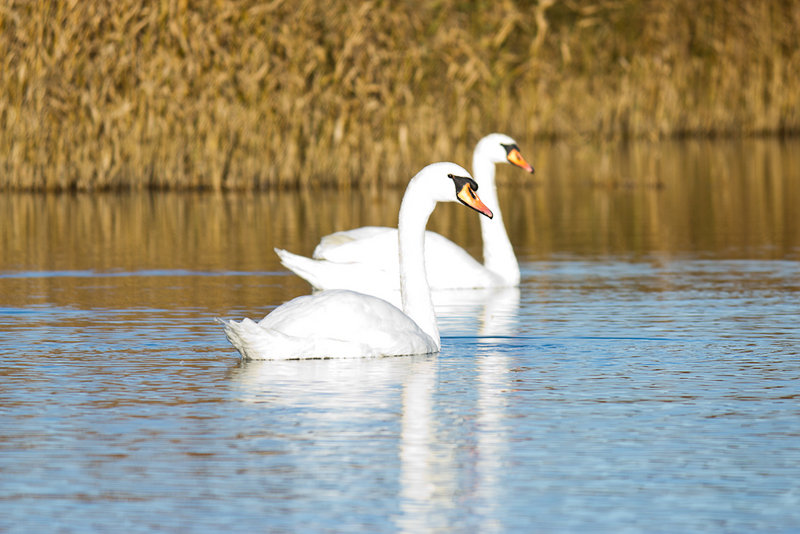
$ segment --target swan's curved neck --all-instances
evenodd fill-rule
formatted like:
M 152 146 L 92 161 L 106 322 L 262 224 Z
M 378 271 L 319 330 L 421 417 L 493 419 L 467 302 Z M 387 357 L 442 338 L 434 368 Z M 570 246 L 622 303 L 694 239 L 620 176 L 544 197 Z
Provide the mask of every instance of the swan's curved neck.
M 483 244 L 483 255 L 485 267 L 500 276 L 507 285 L 517 285 L 520 280 L 520 273 L 519 266 L 506 230 L 499 204 L 495 179 L 496 168 L 494 163 L 477 150 L 473 156 L 473 174 L 479 186 L 479 194 L 484 203 L 492 209 L 493 219 L 482 217 L 480 219 Z
M 398 227 L 400 282 L 403 311 L 426 333 L 432 338 L 440 349 L 440 338 L 425 268 L 424 247 L 425 227 L 436 202 L 425 195 L 419 183 L 412 180 L 405 193 L 400 207 Z

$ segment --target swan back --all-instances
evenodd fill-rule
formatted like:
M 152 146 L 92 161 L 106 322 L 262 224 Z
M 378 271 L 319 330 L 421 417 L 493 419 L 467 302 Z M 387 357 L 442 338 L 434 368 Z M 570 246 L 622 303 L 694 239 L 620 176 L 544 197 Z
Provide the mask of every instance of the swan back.
M 249 319 L 241 321 L 221 321 L 228 339 L 245 359 L 363 358 L 433 353 L 439 351 L 439 343 L 422 330 L 412 319 L 390 303 L 378 298 L 348 290 L 330 290 L 310 295 L 301 296 L 283 304 L 257 323 Z

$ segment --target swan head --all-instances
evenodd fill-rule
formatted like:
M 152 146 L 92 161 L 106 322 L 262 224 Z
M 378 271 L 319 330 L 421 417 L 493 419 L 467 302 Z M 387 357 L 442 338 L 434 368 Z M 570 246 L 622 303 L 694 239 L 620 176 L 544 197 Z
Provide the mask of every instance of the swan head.
M 515 140 L 507 135 L 499 133 L 494 133 L 486 136 L 480 140 L 475 150 L 475 156 L 484 158 L 493 163 L 509 163 L 518 167 L 530 173 L 535 173 L 533 166 L 524 159 Z
M 437 202 L 459 202 L 490 218 L 494 217 L 491 211 L 477 195 L 478 185 L 467 170 L 455 163 L 441 162 L 428 165 L 419 172 L 411 182 L 423 181 L 430 189 L 432 199 Z

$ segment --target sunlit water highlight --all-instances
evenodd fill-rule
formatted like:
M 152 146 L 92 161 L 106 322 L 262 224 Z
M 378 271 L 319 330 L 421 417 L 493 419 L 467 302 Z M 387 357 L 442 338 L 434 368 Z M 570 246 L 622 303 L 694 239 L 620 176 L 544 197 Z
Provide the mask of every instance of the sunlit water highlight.
M 29 200 L 49 230 L 12 219 L 23 231 L 17 241 L 6 227 L 3 251 L 29 251 L 3 255 L 0 278 L 0 531 L 391 532 L 796 532 L 800 521 L 800 236 L 796 214 L 765 222 L 757 209 L 741 223 L 759 232 L 737 238 L 722 225 L 707 223 L 693 240 L 680 238 L 684 212 L 665 219 L 646 234 L 628 233 L 622 245 L 606 239 L 605 251 L 597 249 L 598 216 L 612 228 L 644 227 L 645 209 L 615 220 L 574 207 L 574 225 L 511 231 L 524 272 L 520 288 L 494 292 L 450 292 L 435 295 L 444 341 L 440 355 L 349 361 L 240 362 L 212 318 L 257 316 L 308 288 L 270 258 L 273 244 L 308 252 L 321 234 L 337 229 L 276 214 L 289 227 L 314 229 L 282 235 L 273 227 L 256 252 L 246 252 L 260 230 L 229 241 L 203 238 L 196 226 L 233 224 L 214 207 L 231 199 L 193 199 L 205 208 L 187 223 L 198 235 L 193 244 L 178 244 L 162 230 L 181 226 L 158 210 L 152 217 L 141 212 L 160 205 L 186 217 L 186 197 L 115 198 L 78 210 L 81 199 Z M 75 216 L 118 217 L 109 227 L 145 228 L 132 231 L 128 246 L 90 232 Z M 604 199 L 633 205 L 663 202 L 668 191 L 631 200 L 626 192 L 608 191 Z M 235 199 L 233 214 L 261 213 L 263 198 Z M 282 200 L 302 214 L 306 199 L 289 195 Z M 526 221 L 506 196 L 510 220 Z M 42 248 L 38 236 L 66 233 Z M 71 240 L 87 244 L 82 252 L 60 245 Z M 477 236 L 467 233 L 465 243 L 475 253 Z M 564 205 L 583 202 L 575 195 L 563 197 Z M 787 177 L 783 191 L 798 187 Z M 536 196 L 518 202 L 539 205 Z

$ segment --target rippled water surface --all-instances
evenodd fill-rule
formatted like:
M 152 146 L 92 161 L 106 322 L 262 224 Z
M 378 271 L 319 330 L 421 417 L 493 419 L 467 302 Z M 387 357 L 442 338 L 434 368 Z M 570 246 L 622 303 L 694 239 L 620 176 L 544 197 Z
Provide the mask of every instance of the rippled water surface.
M 502 209 L 524 273 L 520 288 L 490 292 L 459 291 L 435 295 L 444 339 L 440 355 L 347 361 L 241 362 L 213 318 L 259 316 L 309 288 L 281 267 L 271 250 L 275 245 L 308 254 L 324 233 L 366 224 L 393 224 L 401 192 L 317 192 L 245 194 L 0 195 L 0 532 L 145 531 L 248 532 L 797 532 L 800 527 L 800 147 L 796 142 L 749 141 L 643 146 L 576 155 L 559 146 L 528 149 L 537 168 L 536 180 L 526 183 L 509 168 L 500 168 Z M 477 220 L 459 206 L 444 206 L 430 224 L 480 256 Z

